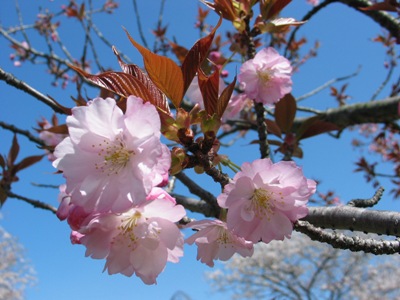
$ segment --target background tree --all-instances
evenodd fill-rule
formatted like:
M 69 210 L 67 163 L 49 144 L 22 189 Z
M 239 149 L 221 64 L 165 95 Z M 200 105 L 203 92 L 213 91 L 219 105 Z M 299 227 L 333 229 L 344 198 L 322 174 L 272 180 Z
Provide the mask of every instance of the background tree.
M 250 258 L 244 258 L 237 255 L 220 267 L 222 268 L 206 273 L 211 284 L 216 291 L 228 293 L 235 299 L 333 299 L 397 299 L 400 291 L 396 281 L 399 260 L 399 256 L 376 256 L 359 252 L 354 253 L 348 250 L 342 251 L 311 240 L 303 235 L 294 234 L 291 240 L 279 241 L 274 241 L 269 244 L 261 244 L 257 246 L 254 255 Z
M 25 289 L 33 284 L 36 279 L 34 270 L 26 260 L 24 250 L 15 238 L 1 227 L 0 228 L 0 299 L 5 300 L 15 300 L 24 299 L 24 293 Z

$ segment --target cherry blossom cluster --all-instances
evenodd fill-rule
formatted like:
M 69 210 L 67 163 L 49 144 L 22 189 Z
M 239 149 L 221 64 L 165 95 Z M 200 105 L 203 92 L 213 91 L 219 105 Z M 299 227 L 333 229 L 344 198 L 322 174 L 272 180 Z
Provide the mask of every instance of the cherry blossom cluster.
M 137 275 L 145 284 L 154 284 L 168 262 L 177 263 L 182 256 L 184 243 L 198 245 L 197 259 L 212 267 L 215 260 L 229 260 L 236 252 L 246 258 L 253 254 L 255 243 L 290 238 L 294 222 L 308 214 L 307 202 L 316 189 L 316 183 L 306 178 L 301 169 L 293 162 L 284 161 L 276 163 L 267 158 L 243 164 L 241 168 L 225 187 L 217 199 L 221 212 L 219 219 L 193 221 L 182 227 L 194 229 L 195 233 L 186 239 L 177 224 L 186 214 L 184 206 L 176 204 L 175 199 L 162 188 L 168 184 L 171 156 L 169 148 L 161 142 L 161 121 L 156 107 L 136 96 L 128 96 L 126 103 L 126 110 L 122 110 L 112 98 L 96 98 L 84 106 L 75 107 L 66 121 L 69 135 L 55 147 L 53 166 L 63 173 L 67 183 L 60 188 L 60 206 L 56 215 L 62 220 L 66 220 L 72 229 L 70 242 L 86 246 L 86 255 L 96 259 L 106 259 L 105 269 L 110 274 L 120 273 L 128 276 Z M 239 115 L 244 106 L 249 106 L 252 100 L 271 106 L 291 90 L 291 64 L 271 47 L 258 52 L 255 58 L 245 62 L 240 70 L 239 79 L 244 92 L 233 96 L 222 119 Z M 186 95 L 193 101 L 201 104 L 202 99 L 195 78 Z M 225 88 L 222 81 L 220 87 Z

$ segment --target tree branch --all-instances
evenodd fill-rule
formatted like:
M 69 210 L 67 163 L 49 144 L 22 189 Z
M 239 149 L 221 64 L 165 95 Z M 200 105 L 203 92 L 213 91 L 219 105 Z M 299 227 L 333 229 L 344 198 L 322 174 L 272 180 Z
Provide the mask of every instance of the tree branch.
M 212 216 L 216 217 L 219 215 L 220 209 L 218 205 L 217 200 L 213 194 L 204 189 L 191 179 L 182 172 L 181 172 L 174 176 L 185 185 L 189 190 L 193 194 L 199 196 L 202 200 L 210 206 L 206 210 L 207 216 Z M 202 213 L 204 208 L 202 203 L 194 205 L 195 201 L 199 201 L 192 199 L 187 201 L 188 208 L 193 211 L 197 212 Z
M 212 206 L 205 201 L 203 200 L 199 200 L 187 197 L 177 194 L 172 193 L 171 195 L 176 199 L 177 204 L 180 204 L 190 211 L 202 214 L 206 217 L 216 217 L 216 215 L 215 211 Z
M 364 239 L 358 236 L 350 237 L 340 233 L 334 232 L 327 232 L 320 228 L 316 228 L 309 223 L 304 221 L 298 221 L 295 225 L 295 230 L 296 230 L 305 234 L 315 241 L 324 242 L 329 244 L 335 248 L 343 249 L 347 249 L 355 252 L 358 251 L 362 251 L 367 253 L 371 253 L 376 255 L 400 253 L 400 241 L 397 240 L 393 241 L 380 241 L 373 239 Z
M 53 206 L 46 203 L 42 202 L 38 200 L 29 199 L 29 198 L 19 195 L 15 194 L 10 191 L 6 191 L 8 197 L 18 199 L 30 204 L 35 208 L 40 208 L 46 210 L 48 210 L 55 214 L 56 214 L 57 210 L 57 208 L 53 207 Z
M 301 220 L 306 221 L 317 227 L 335 229 L 340 229 L 372 233 L 396 236 L 400 235 L 400 212 L 369 210 L 362 208 L 347 206 L 342 206 L 338 207 L 309 207 L 309 214 Z
M 347 5 L 366 15 L 371 18 L 377 23 L 384 28 L 389 31 L 392 36 L 396 38 L 398 43 L 400 42 L 400 23 L 398 19 L 387 13 L 383 11 L 373 11 L 375 10 L 368 11 L 360 10 L 359 7 L 367 7 L 373 4 L 369 1 L 365 0 L 337 0 L 337 1 Z
M 353 125 L 359 125 L 369 123 L 389 123 L 399 119 L 400 117 L 399 113 L 398 113 L 400 101 L 400 96 L 383 99 L 385 100 L 379 100 L 342 106 L 343 107 L 329 109 L 319 114 L 320 119 L 337 125 L 339 129 L 344 129 Z M 295 118 L 292 129 L 294 131 L 302 126 L 310 118 Z

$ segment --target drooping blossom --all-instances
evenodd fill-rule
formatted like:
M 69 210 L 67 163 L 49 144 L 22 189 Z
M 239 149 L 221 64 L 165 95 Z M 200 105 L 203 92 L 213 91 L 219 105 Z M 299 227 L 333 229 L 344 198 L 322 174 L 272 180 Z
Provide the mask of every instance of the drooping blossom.
M 228 208 L 227 219 L 227 227 L 238 235 L 250 241 L 255 242 L 264 241 L 266 244 L 272 240 L 283 240 L 285 236 L 289 238 L 293 229 L 293 222 L 307 215 L 308 211 L 306 205 L 310 197 L 316 190 L 316 182 L 306 178 L 303 174 L 302 170 L 293 162 L 282 161 L 274 164 L 270 159 L 258 159 L 251 163 L 244 163 L 241 168 L 230 183 L 226 185 L 222 194 L 218 196 L 218 202 L 221 207 Z
M 185 242 L 191 245 L 194 243 L 198 246 L 197 259 L 211 267 L 214 267 L 214 260 L 219 259 L 217 260 L 225 261 L 229 260 L 235 253 L 239 253 L 241 256 L 246 257 L 252 256 L 254 250 L 253 247 L 253 243 L 235 235 L 234 233 L 227 229 L 226 223 L 219 220 L 203 220 L 191 222 L 187 227 L 199 230 L 198 232 L 185 240 Z
M 165 199 L 157 199 L 147 201 L 123 213 L 99 213 L 85 220 L 79 229 L 72 232 L 71 241 L 86 246 L 86 255 L 96 259 L 106 259 L 105 267 L 110 275 L 120 273 L 129 276 L 135 275 L 141 278 L 145 284 L 154 284 L 158 275 L 162 272 L 168 260 L 176 264 L 183 255 L 183 246 L 184 242 L 183 235 L 175 223 L 185 216 L 185 210 L 182 206 Z
M 263 103 L 265 105 L 271 105 L 277 102 L 285 95 L 291 92 L 292 88 L 292 82 L 291 78 L 292 68 L 289 61 L 278 53 L 273 47 L 267 47 L 256 54 L 254 58 L 249 60 L 242 64 L 238 78 L 242 88 L 247 96 L 259 103 Z
M 122 212 L 133 206 L 142 203 L 153 187 L 165 182 L 170 164 L 170 156 L 168 148 L 160 142 L 160 121 L 155 106 L 131 95 L 127 100 L 125 115 L 116 104 L 115 100 L 110 98 L 105 99 L 97 98 L 92 101 L 86 106 L 72 108 L 72 115 L 67 117 L 66 121 L 69 131 L 69 137 L 65 138 L 56 148 L 54 154 L 57 159 L 53 162 L 53 166 L 62 171 L 67 183 L 66 193 L 71 196 L 71 203 L 79 206 L 88 212 L 106 212 L 110 210 L 114 212 Z

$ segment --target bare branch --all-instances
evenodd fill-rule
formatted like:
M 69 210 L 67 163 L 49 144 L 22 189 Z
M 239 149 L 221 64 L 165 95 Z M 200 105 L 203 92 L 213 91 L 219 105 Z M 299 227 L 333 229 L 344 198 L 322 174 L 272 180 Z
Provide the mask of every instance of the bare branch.
M 315 226 L 323 228 L 340 229 L 380 234 L 399 236 L 400 232 L 400 212 L 369 210 L 361 208 L 348 206 L 341 206 L 339 207 L 310 207 L 308 215 L 301 220 L 303 220 L 308 222 Z
M 43 140 L 33 135 L 32 135 L 30 131 L 21 129 L 16 127 L 16 126 L 8 124 L 2 121 L 0 121 L 0 127 L 2 127 L 4 129 L 11 131 L 11 132 L 20 134 L 26 137 L 31 141 L 41 146 L 46 146 L 46 145 Z
M 29 198 L 19 195 L 15 194 L 14 193 L 10 191 L 6 191 L 8 197 L 18 199 L 30 204 L 35 208 L 42 208 L 40 209 L 48 210 L 55 214 L 57 211 L 57 209 L 51 205 L 48 204 L 40 201 L 38 200 L 29 199 Z
M 187 176 L 182 172 L 181 172 L 174 176 L 179 180 L 188 188 L 191 193 L 198 196 L 202 199 L 210 206 L 212 211 L 206 213 L 209 215 L 217 216 L 219 215 L 219 211 L 220 209 L 218 205 L 217 200 L 213 194 L 204 189 Z M 188 201 L 187 205 L 188 205 L 194 209 L 196 207 L 192 205 L 194 204 L 192 200 Z M 203 206 L 200 204 L 196 205 L 199 206 Z M 188 209 L 190 209 L 189 206 Z M 197 211 L 200 212 L 202 211 Z
M 315 227 L 309 223 L 304 221 L 298 221 L 295 225 L 295 230 L 303 233 L 310 237 L 313 240 L 330 244 L 335 248 L 343 249 L 347 249 L 355 252 L 360 251 L 377 255 L 387 254 L 391 254 L 400 253 L 400 241 L 397 240 L 393 241 L 380 241 L 373 239 L 364 239 L 358 236 L 350 237 L 340 233 L 334 232 L 327 232 L 320 228 Z
M 358 103 L 350 105 L 346 105 L 338 108 L 333 108 L 319 114 L 320 119 L 337 125 L 339 129 L 344 129 L 350 126 L 371 123 L 389 123 L 399 119 L 398 108 L 400 101 L 400 95 L 395 97 L 392 97 L 381 100 L 369 101 L 371 102 Z M 310 118 L 296 118 L 293 124 L 293 131 L 302 126 Z
M 212 206 L 205 201 L 203 200 L 198 200 L 180 195 L 176 194 L 171 194 L 176 200 L 177 204 L 180 204 L 190 211 L 203 214 L 206 217 L 216 217 L 215 212 L 215 211 Z
M 309 92 L 303 95 L 296 98 L 297 103 L 298 102 L 310 97 L 314 95 L 327 88 L 333 84 L 340 81 L 346 80 L 350 78 L 354 77 L 358 75 L 361 69 L 361 66 L 359 66 L 357 70 L 353 73 L 352 74 L 336 78 L 334 78 L 326 82 L 320 86 Z

